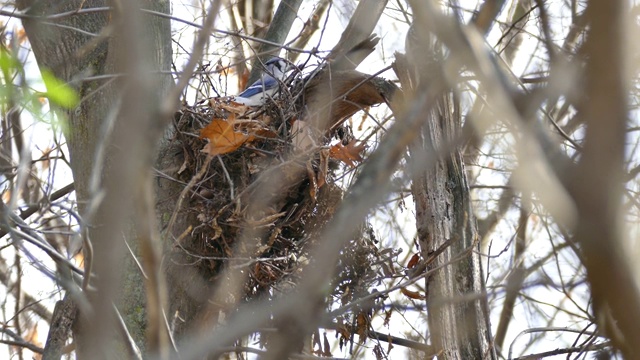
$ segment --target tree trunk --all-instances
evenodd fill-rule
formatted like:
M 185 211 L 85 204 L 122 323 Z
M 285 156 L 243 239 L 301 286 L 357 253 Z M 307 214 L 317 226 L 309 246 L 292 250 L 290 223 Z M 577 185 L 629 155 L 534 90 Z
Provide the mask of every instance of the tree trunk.
M 432 109 L 420 140 L 411 149 L 412 155 L 422 151 L 433 154 L 447 152 L 437 161 L 436 166 L 415 177 L 412 187 L 416 208 L 418 235 L 422 258 L 428 261 L 426 285 L 430 337 L 437 353 L 441 351 L 445 359 L 495 359 L 494 353 L 490 346 L 490 332 L 480 260 L 478 254 L 478 237 L 476 221 L 472 211 L 466 175 L 460 149 L 456 148 L 443 150 L 443 146 L 451 146 L 460 131 L 459 111 L 455 108 L 453 96 L 449 94 L 444 96 Z
M 479 255 L 479 242 L 477 225 L 473 212 L 460 144 L 462 122 L 459 105 L 445 78 L 442 66 L 445 58 L 439 44 L 431 36 L 424 24 L 414 22 L 407 36 L 407 55 L 409 72 L 402 85 L 406 94 L 440 91 L 444 94 L 430 108 L 420 138 L 409 148 L 413 160 L 422 158 L 426 155 L 436 157 L 435 165 L 422 172 L 413 175 L 412 191 L 416 208 L 416 222 L 422 259 L 427 263 L 426 291 L 430 337 L 436 353 L 442 353 L 444 359 L 495 359 L 495 353 L 490 344 L 491 335 L 488 318 L 488 311 Z
M 71 85 L 83 100 L 76 108 L 63 111 L 66 123 L 65 136 L 69 150 L 79 210 L 85 216 L 87 211 L 100 213 L 99 209 L 89 208 L 88 204 L 97 189 L 91 188 L 92 175 L 98 180 L 105 180 L 112 161 L 113 146 L 107 147 L 109 122 L 117 128 L 111 133 L 116 138 L 127 131 L 127 127 L 148 126 L 155 120 L 152 112 L 161 96 L 172 82 L 171 75 L 154 73 L 142 88 L 155 90 L 150 94 L 141 94 L 135 99 L 122 99 L 127 90 L 122 86 L 131 83 L 130 76 L 86 80 L 87 77 L 114 74 L 128 65 L 135 56 L 123 46 L 125 36 L 118 33 L 119 10 L 70 14 L 61 17 L 46 19 L 48 25 L 34 16 L 45 16 L 107 6 L 107 2 L 100 0 L 84 0 L 57 2 L 22 0 L 17 3 L 19 9 L 29 9 L 28 14 L 35 17 L 22 19 L 40 69 L 50 69 L 55 76 Z M 130 255 L 124 253 L 123 236 L 136 253 L 137 247 L 131 224 L 119 213 L 125 223 L 121 234 L 115 236 L 99 222 L 109 223 L 100 216 L 95 224 L 86 224 L 97 255 L 93 266 L 99 282 L 108 277 L 124 277 L 114 282 L 117 294 L 109 294 L 107 298 L 116 300 L 127 327 L 139 347 L 144 349 L 146 320 L 145 313 L 145 290 L 141 273 Z M 171 57 L 170 21 L 159 17 L 145 16 L 139 20 L 143 25 L 141 33 L 132 35 L 143 39 L 137 60 L 143 62 L 150 71 L 170 71 Z M 144 101 L 143 106 L 149 109 L 144 119 L 136 118 L 140 125 L 134 123 L 120 124 L 124 118 L 119 112 L 119 102 L 136 101 Z M 144 132 L 136 133 L 140 138 L 141 153 L 128 154 L 139 159 L 135 164 L 149 164 L 155 151 L 155 138 Z M 95 358 L 97 349 L 88 348 L 86 335 L 91 332 L 77 331 L 75 335 L 79 358 Z M 97 293 L 85 292 L 96 312 L 110 307 L 110 301 L 100 299 L 106 289 L 98 287 Z M 141 1 L 142 6 L 160 12 L 169 13 L 169 1 Z M 131 199 L 126 199 L 127 204 L 116 204 L 121 207 L 132 208 Z M 137 170 L 150 177 L 146 165 Z M 99 325 L 85 323 L 84 327 L 95 328 Z M 100 160 L 104 161 L 104 167 L 94 166 Z M 102 145 L 105 154 L 97 153 Z M 108 194 L 106 202 L 110 201 L 112 194 Z M 117 250 L 102 252 L 104 248 Z M 163 193 L 158 198 L 167 198 Z M 150 104 L 144 99 L 152 99 Z
M 413 175 L 412 192 L 416 208 L 416 218 L 417 232 L 422 258 L 426 263 L 427 276 L 425 280 L 430 338 L 435 351 L 442 359 L 495 359 L 496 355 L 491 343 L 491 334 L 486 294 L 479 255 L 479 238 L 477 224 L 473 212 L 461 148 L 462 132 L 461 110 L 451 85 L 457 81 L 448 79 L 443 63 L 452 59 L 446 57 L 441 40 L 434 35 L 422 12 L 424 3 L 413 1 L 411 5 L 416 15 L 406 38 L 407 64 L 408 72 L 402 78 L 404 93 L 429 93 L 442 94 L 430 107 L 421 135 L 410 148 L 411 158 L 415 161 L 426 156 L 435 158 L 435 165 Z

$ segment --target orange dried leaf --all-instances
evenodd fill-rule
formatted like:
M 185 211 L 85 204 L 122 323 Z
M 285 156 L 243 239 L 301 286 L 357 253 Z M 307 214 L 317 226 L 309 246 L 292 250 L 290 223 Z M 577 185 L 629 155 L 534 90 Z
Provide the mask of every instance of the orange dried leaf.
M 216 155 L 225 154 L 234 151 L 246 142 L 254 139 L 253 135 L 250 135 L 234 130 L 233 126 L 234 118 L 232 115 L 227 121 L 220 119 L 213 119 L 211 123 L 201 130 L 200 137 L 208 139 L 209 143 L 201 150 L 211 155 Z
M 370 322 L 368 318 L 367 314 L 362 311 L 361 311 L 358 315 L 356 319 L 356 332 L 359 336 L 359 343 L 363 343 L 366 338 L 366 334 L 368 330 Z
M 255 131 L 255 135 L 260 138 L 276 138 L 278 135 L 274 132 L 272 130 L 266 129 L 259 129 Z
M 84 256 L 82 251 L 78 251 L 73 257 L 73 259 L 78 266 L 83 266 L 84 264 Z
M 248 84 L 248 82 L 250 75 L 250 71 L 245 67 L 242 75 L 238 77 L 238 88 L 241 89 L 245 89 Z
M 420 258 L 421 257 L 417 254 L 414 254 L 411 258 L 407 265 L 407 268 L 410 269 L 414 267 L 415 267 L 418 262 Z
M 348 339 L 351 337 L 351 333 L 349 329 L 346 325 L 342 324 L 338 326 L 336 330 L 344 339 Z
M 44 170 L 48 169 L 50 165 L 50 161 L 53 149 L 49 147 L 46 148 L 46 149 L 42 151 L 42 154 L 41 159 L 43 160 L 42 162 L 42 166 L 43 170 Z
M 12 193 L 10 189 L 8 189 L 3 192 L 1 197 L 5 204 L 9 203 L 11 201 Z
M 400 290 L 402 294 L 412 299 L 419 300 L 424 300 L 426 297 L 418 292 L 412 291 L 409 290 L 403 287 Z
M 345 146 L 340 143 L 335 145 L 330 148 L 330 156 L 333 158 L 341 161 L 352 167 L 356 167 L 356 162 L 363 162 L 362 153 L 366 148 L 366 144 L 362 143 L 360 145 L 356 145 L 357 141 L 353 140 Z

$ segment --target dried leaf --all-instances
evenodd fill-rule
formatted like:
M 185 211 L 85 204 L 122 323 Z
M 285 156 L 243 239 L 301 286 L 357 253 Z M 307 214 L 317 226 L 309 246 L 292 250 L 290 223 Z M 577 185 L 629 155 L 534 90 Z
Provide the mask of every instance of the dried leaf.
M 381 344 L 376 344 L 373 349 L 373 352 L 376 357 L 376 360 L 382 360 L 386 357 L 382 348 L 380 345 Z
M 267 138 L 271 139 L 273 138 L 277 138 L 278 136 L 274 131 L 267 129 L 259 129 L 255 131 L 255 133 L 256 137 L 263 138 Z
M 356 334 L 358 334 L 359 338 L 359 342 L 360 344 L 364 343 L 369 328 L 369 324 L 370 322 L 368 318 L 368 316 L 365 312 L 361 311 L 357 316 L 356 321 Z
M 342 324 L 341 324 L 337 327 L 336 331 L 346 340 L 350 339 L 351 335 L 351 333 L 346 325 Z
M 317 177 L 318 179 L 317 183 L 318 189 L 322 187 L 326 182 L 330 153 L 329 149 L 322 149 L 320 152 L 320 158 L 319 169 Z
M 187 168 L 187 159 L 185 156 L 185 161 L 184 159 L 183 163 L 178 171 L 178 173 L 179 175 L 183 173 Z
M 27 328 L 27 332 L 25 336 L 25 340 L 29 343 L 30 343 L 38 347 L 44 347 L 44 345 L 40 340 L 40 338 L 38 330 L 38 325 L 36 324 L 28 329 Z M 38 360 L 42 359 L 42 354 L 34 354 L 32 358 L 36 360 Z
M 255 267 L 254 271 L 254 275 L 259 282 L 264 283 L 269 283 L 274 281 L 278 279 L 278 277 L 274 271 L 272 270 L 271 265 L 266 263 L 258 262 Z
M 244 89 L 247 87 L 249 78 L 250 76 L 250 72 L 245 65 L 244 70 L 240 77 L 239 75 L 238 84 L 239 89 Z
M 76 265 L 81 267 L 84 266 L 84 255 L 81 250 L 79 248 L 73 257 L 73 261 L 74 261 Z
M 254 227 L 272 226 L 276 220 L 285 215 L 286 215 L 286 212 L 278 212 L 280 213 L 275 213 L 266 215 L 262 218 L 258 219 L 249 218 L 245 219 L 247 225 Z
M 218 239 L 223 233 L 223 229 L 218 225 L 217 221 L 217 217 L 212 219 L 211 224 L 210 224 L 214 231 L 214 234 L 211 236 L 210 241 Z
M 324 334 L 324 350 L 323 355 L 328 357 L 332 356 L 330 349 L 330 347 L 329 340 L 328 342 L 326 331 Z
M 19 44 L 23 44 L 27 39 L 27 37 L 26 32 L 24 28 L 19 28 L 17 32 L 17 36 L 18 42 Z
M 224 96 L 222 97 L 214 97 L 209 99 L 209 107 L 215 110 L 216 113 L 222 113 L 227 112 L 233 114 L 240 115 L 244 115 L 252 109 L 250 107 L 233 101 L 233 97 Z
M 385 312 L 385 317 L 383 323 L 383 325 L 388 327 L 389 325 L 390 319 L 392 315 L 393 311 L 393 308 Z
M 358 131 L 362 131 L 363 129 L 364 123 L 365 125 L 366 120 L 368 120 L 368 116 L 370 107 L 365 108 L 367 109 L 362 109 L 364 110 L 359 124 L 358 127 Z
M 298 120 L 295 120 L 292 125 L 291 130 L 292 137 L 292 141 L 296 150 L 301 151 L 307 150 L 316 146 L 313 133 L 313 129 L 311 125 L 307 122 Z
M 345 146 L 340 143 L 335 145 L 330 148 L 330 156 L 335 159 L 339 160 L 352 167 L 356 167 L 356 162 L 360 162 L 363 161 L 362 154 L 366 148 L 366 144 L 362 143 L 358 146 L 356 140 L 353 140 Z
M 320 339 L 319 330 L 316 329 L 314 333 L 312 339 L 313 346 L 314 350 L 316 345 L 317 345 L 319 349 L 322 349 L 322 344 L 321 346 Z
M 214 109 L 215 108 L 225 110 L 233 114 L 242 115 L 248 112 L 248 111 L 252 109 L 248 106 L 233 101 L 229 101 L 221 102 L 219 101 L 215 103 Z
M 233 126 L 235 121 L 235 116 L 231 115 L 226 121 L 221 119 L 213 119 L 211 123 L 201 130 L 200 137 L 208 139 L 209 143 L 201 150 L 213 156 L 228 153 L 236 150 L 245 143 L 254 139 L 254 135 L 250 135 L 234 130 Z
M 306 166 L 307 174 L 310 184 L 309 189 L 310 195 L 314 202 L 315 200 L 316 202 L 316 197 L 318 189 L 318 183 L 316 179 L 316 176 L 311 163 L 311 160 L 310 160 L 306 162 Z
M 410 269 L 416 266 L 420 259 L 420 257 L 418 254 L 414 254 L 411 258 L 407 265 L 407 268 Z
M 42 151 L 41 159 L 43 160 L 42 162 L 42 166 L 43 170 L 44 170 L 48 169 L 50 165 L 50 161 L 53 149 L 49 147 L 46 148 L 46 149 Z
M 400 290 L 402 294 L 412 299 L 419 300 L 424 300 L 426 297 L 418 292 L 411 291 L 407 289 L 404 287 L 403 286 Z
M 277 227 L 271 231 L 271 235 L 269 237 L 267 244 L 269 248 L 272 247 L 275 241 L 281 233 L 282 229 L 281 227 Z

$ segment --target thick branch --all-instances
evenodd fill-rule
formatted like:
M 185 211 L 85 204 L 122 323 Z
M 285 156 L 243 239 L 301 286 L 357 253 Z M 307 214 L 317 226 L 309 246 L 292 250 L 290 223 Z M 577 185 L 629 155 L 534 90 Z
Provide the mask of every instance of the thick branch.
M 613 344 L 630 359 L 640 358 L 640 305 L 640 295 L 636 278 L 623 249 L 624 235 L 621 213 L 623 189 L 626 127 L 628 119 L 626 58 L 625 15 L 627 8 L 626 1 L 594 1 L 589 2 L 587 13 L 591 26 L 585 47 L 588 57 L 586 72 L 586 92 L 583 97 L 581 109 L 587 128 L 583 151 L 573 183 L 575 190 L 575 200 L 579 216 L 575 238 L 581 245 L 584 253 L 588 279 L 591 285 L 594 312 L 600 326 L 612 340 Z

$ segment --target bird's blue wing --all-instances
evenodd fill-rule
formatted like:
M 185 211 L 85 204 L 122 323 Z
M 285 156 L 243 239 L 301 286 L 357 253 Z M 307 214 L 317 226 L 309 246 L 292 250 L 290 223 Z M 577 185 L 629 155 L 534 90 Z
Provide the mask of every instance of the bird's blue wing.
M 266 91 L 277 86 L 278 84 L 277 80 L 270 76 L 266 77 L 266 75 L 264 78 L 255 82 L 237 96 L 248 98 L 257 94 L 263 91 L 263 84 Z

